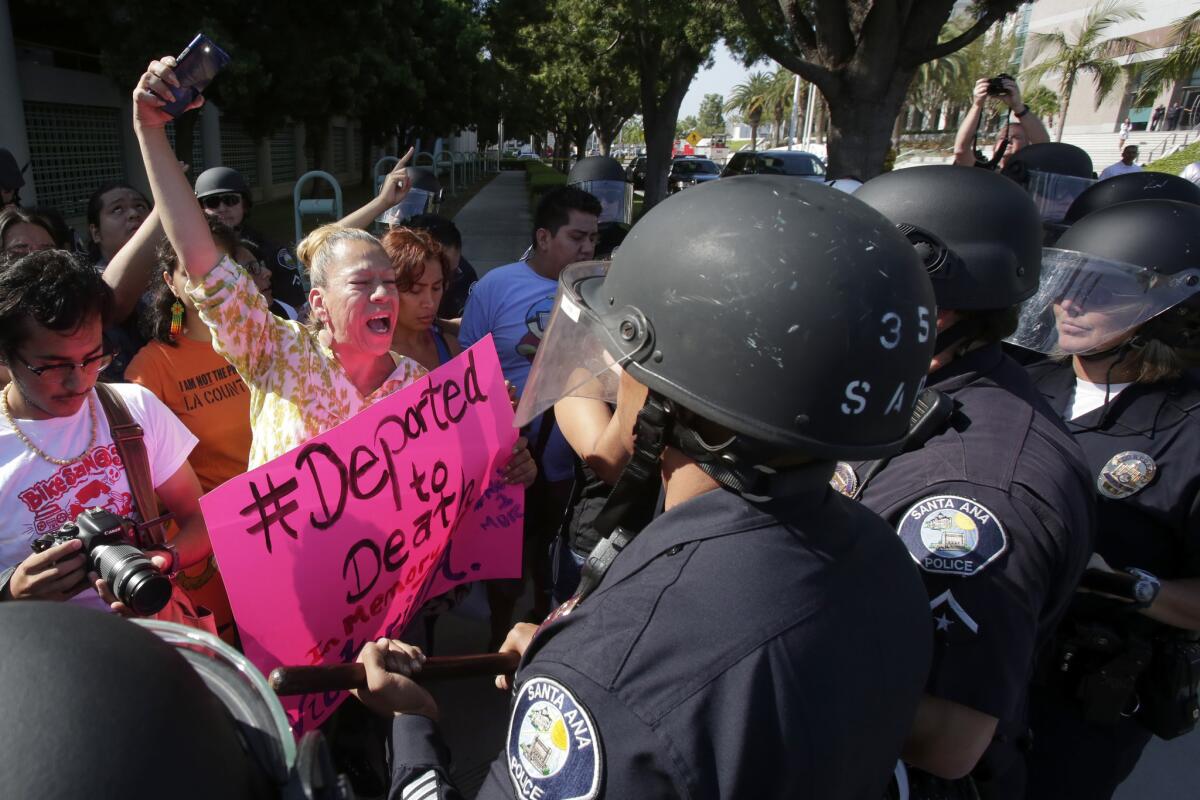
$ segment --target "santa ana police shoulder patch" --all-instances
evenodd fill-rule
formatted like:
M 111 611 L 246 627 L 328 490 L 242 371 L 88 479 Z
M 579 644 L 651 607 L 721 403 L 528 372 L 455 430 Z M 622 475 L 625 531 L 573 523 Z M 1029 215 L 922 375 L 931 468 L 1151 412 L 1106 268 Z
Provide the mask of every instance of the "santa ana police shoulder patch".
M 897 531 L 918 566 L 928 572 L 967 576 L 977 574 L 1007 549 L 1007 538 L 1003 526 L 989 509 L 971 499 L 950 495 L 938 495 L 924 498 L 910 507 L 900 520 Z
M 533 677 L 521 686 L 514 703 L 508 732 L 507 751 L 509 772 L 517 797 L 526 800 L 553 798 L 564 800 L 591 800 L 599 796 L 603 761 L 602 748 L 595 726 L 588 712 L 569 690 L 556 680 L 545 677 Z

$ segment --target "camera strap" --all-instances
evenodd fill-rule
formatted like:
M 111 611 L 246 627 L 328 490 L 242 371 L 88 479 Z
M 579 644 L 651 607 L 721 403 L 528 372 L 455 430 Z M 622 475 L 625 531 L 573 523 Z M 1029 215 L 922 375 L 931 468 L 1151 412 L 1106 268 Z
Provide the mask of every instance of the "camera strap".
M 143 549 L 161 544 L 165 539 L 164 524 L 170 515 L 159 515 L 157 499 L 154 491 L 147 452 L 144 440 L 144 430 L 132 417 L 119 393 L 107 384 L 98 382 L 95 387 L 102 408 L 108 422 L 112 438 L 124 465 L 134 502 L 142 521 L 135 526 L 136 545 Z

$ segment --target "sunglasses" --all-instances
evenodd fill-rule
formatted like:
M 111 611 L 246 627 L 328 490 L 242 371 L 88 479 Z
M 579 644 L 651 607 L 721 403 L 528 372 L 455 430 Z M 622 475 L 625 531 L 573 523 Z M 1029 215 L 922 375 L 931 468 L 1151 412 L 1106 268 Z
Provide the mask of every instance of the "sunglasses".
M 111 353 L 104 353 L 77 363 L 63 363 L 37 367 L 31 365 L 19 356 L 17 358 L 27 369 L 39 378 L 51 378 L 64 380 L 68 377 L 78 368 L 87 376 L 95 376 L 111 364 L 115 356 Z
M 231 193 L 227 194 L 215 195 L 205 197 L 200 201 L 204 208 L 214 210 L 222 206 L 229 207 L 238 207 L 242 202 L 242 196 L 237 193 Z

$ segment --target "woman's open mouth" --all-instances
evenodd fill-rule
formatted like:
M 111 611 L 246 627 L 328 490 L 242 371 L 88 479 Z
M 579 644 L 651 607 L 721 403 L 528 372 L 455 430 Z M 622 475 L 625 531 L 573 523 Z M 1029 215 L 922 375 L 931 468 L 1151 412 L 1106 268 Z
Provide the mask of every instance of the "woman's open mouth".
M 367 320 L 366 324 L 369 330 L 373 333 L 381 335 L 386 335 L 390 333 L 392 326 L 391 314 L 384 313 L 373 316 Z

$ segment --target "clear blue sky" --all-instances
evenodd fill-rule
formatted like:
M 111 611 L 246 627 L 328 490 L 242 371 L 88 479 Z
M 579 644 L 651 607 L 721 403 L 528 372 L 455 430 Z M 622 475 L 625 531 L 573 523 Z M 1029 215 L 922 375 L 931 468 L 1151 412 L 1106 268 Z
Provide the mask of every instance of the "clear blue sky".
M 723 42 L 716 47 L 713 67 L 702 71 L 697 75 L 682 103 L 679 113 L 679 118 L 698 114 L 699 108 L 705 94 L 714 93 L 720 94 L 724 98 L 728 96 L 734 86 L 744 82 L 749 73 L 755 71 L 773 71 L 777 65 L 772 61 L 764 61 L 750 69 L 744 68 L 730 53 Z

